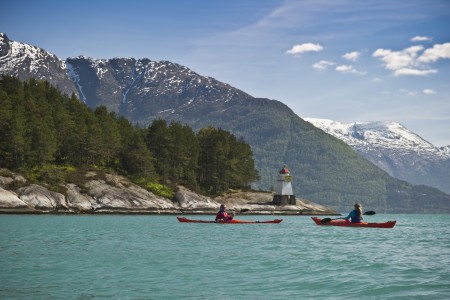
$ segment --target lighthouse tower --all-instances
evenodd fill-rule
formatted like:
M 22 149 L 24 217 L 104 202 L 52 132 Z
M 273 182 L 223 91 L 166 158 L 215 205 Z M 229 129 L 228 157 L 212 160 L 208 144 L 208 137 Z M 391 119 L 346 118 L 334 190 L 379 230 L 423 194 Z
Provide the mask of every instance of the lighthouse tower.
M 285 164 L 279 172 L 277 179 L 275 190 L 275 194 L 273 197 L 273 203 L 276 205 L 296 205 L 295 195 L 293 194 L 292 183 L 292 178 Z

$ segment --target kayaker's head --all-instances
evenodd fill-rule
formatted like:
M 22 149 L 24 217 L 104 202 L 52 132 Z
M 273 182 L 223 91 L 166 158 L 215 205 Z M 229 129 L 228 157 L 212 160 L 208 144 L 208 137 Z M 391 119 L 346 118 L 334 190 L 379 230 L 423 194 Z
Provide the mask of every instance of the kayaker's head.
M 362 205 L 359 203 L 357 203 L 354 205 L 355 209 L 362 209 Z
M 226 208 L 227 207 L 223 204 L 220 205 L 220 210 L 224 211 Z

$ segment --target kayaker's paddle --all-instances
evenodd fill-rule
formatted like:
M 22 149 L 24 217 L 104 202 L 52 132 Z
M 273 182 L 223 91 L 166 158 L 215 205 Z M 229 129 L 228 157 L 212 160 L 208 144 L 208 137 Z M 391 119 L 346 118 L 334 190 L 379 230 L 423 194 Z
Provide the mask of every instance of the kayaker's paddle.
M 321 224 L 327 223 L 333 220 L 334 220 L 343 219 L 341 218 L 337 218 L 333 219 L 329 218 L 325 218 L 321 220 Z M 363 214 L 363 215 L 367 215 L 372 216 L 370 215 L 374 215 L 377 213 L 374 211 L 368 211 L 364 213 Z

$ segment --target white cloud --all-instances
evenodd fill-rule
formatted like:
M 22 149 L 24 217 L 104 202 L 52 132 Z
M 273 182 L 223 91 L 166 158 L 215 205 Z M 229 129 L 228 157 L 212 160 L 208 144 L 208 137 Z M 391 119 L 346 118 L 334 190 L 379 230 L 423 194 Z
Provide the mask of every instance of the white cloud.
M 324 70 L 328 68 L 330 66 L 335 65 L 335 63 L 330 61 L 323 60 L 319 62 L 314 64 L 313 67 L 314 68 L 320 70 Z
M 416 96 L 417 94 L 417 92 L 415 91 L 410 90 L 406 89 L 400 89 L 400 92 L 404 93 L 410 96 Z
M 436 92 L 434 90 L 430 89 L 424 89 L 423 92 L 425 94 L 436 94 Z
M 350 73 L 363 75 L 367 73 L 365 72 L 359 71 L 355 69 L 352 65 L 338 65 L 335 70 L 339 72 L 346 73 Z
M 374 57 L 378 57 L 385 63 L 385 67 L 390 70 L 396 70 L 408 67 L 415 66 L 417 57 L 419 52 L 423 50 L 423 46 L 413 46 L 400 51 L 394 51 L 387 49 L 378 49 L 371 55 Z
M 336 71 L 337 71 L 345 73 L 349 73 L 353 71 L 354 70 L 353 66 L 349 65 L 341 65 L 336 67 Z
M 306 52 L 317 52 L 323 50 L 323 47 L 319 44 L 307 43 L 303 43 L 305 44 L 300 44 L 294 45 L 291 49 L 286 52 L 288 54 L 295 55 L 299 55 Z
M 437 73 L 438 69 L 431 69 L 428 63 L 437 61 L 439 59 L 450 58 L 450 43 L 438 44 L 431 48 L 424 50 L 425 48 L 420 45 L 413 46 L 399 51 L 393 51 L 389 49 L 377 49 L 372 55 L 373 57 L 377 57 L 383 62 L 386 69 L 393 71 L 395 76 L 407 75 L 422 76 Z M 419 54 L 423 51 L 423 54 Z
M 431 41 L 432 39 L 431 37 L 421 36 L 416 36 L 410 39 L 410 41 L 414 42 L 427 41 Z
M 359 57 L 361 54 L 361 53 L 357 51 L 352 51 L 354 52 L 345 53 L 342 57 L 347 60 L 353 61 L 357 61 Z
M 403 68 L 401 69 L 395 70 L 394 75 L 397 76 L 406 75 L 425 76 L 430 74 L 434 74 L 438 72 L 436 69 L 430 69 L 424 70 L 407 68 Z
M 450 59 L 450 43 L 447 43 L 443 44 L 435 44 L 432 48 L 426 49 L 422 55 L 418 58 L 419 61 L 425 63 L 434 62 L 440 59 Z

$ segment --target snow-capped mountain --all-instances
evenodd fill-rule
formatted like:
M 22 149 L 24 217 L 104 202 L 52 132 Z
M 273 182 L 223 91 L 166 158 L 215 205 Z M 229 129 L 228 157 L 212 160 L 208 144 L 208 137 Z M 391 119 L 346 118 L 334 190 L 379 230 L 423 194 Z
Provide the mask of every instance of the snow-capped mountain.
M 68 58 L 64 62 L 52 54 L 40 48 L 19 42 L 11 41 L 4 33 L 0 33 L 0 74 L 15 76 L 23 80 L 33 78 L 46 80 L 68 95 L 73 92 L 90 107 L 94 108 L 99 105 L 106 105 L 108 109 L 126 117 L 133 121 L 144 125 L 149 123 L 156 118 L 176 119 L 187 110 L 198 107 L 205 102 L 215 102 L 221 105 L 230 101 L 239 101 L 251 99 L 250 95 L 210 77 L 201 76 L 186 67 L 167 61 L 152 61 L 148 59 L 121 58 L 105 59 L 98 59 L 81 56 Z
M 448 193 L 450 192 L 450 146 L 440 148 L 436 147 L 400 124 L 395 122 L 358 122 L 346 124 L 330 120 L 323 119 L 305 118 L 308 122 L 352 146 L 355 151 L 391 175 L 400 179 L 416 184 L 422 184 L 436 187 Z
M 109 109 L 127 117 L 131 120 L 146 125 L 156 118 L 169 118 L 176 119 L 176 116 L 192 108 L 201 106 L 204 102 L 214 102 L 221 104 L 231 101 L 239 101 L 253 98 L 247 94 L 228 85 L 220 82 L 210 77 L 201 76 L 186 67 L 167 61 L 152 61 L 148 59 L 121 58 L 105 59 L 95 59 L 83 56 L 67 58 L 66 63 L 69 75 L 75 83 L 81 99 L 90 107 L 95 107 L 99 105 L 106 105 Z
M 67 74 L 65 62 L 56 57 L 55 55 L 40 48 L 30 45 L 9 40 L 6 34 L 0 32 L 0 74 L 14 76 L 19 78 L 25 80 L 31 77 L 41 80 L 46 80 L 53 85 L 57 87 L 63 92 L 69 95 L 73 93 L 78 94 L 74 84 Z

